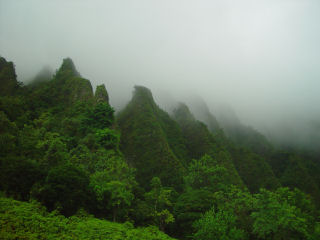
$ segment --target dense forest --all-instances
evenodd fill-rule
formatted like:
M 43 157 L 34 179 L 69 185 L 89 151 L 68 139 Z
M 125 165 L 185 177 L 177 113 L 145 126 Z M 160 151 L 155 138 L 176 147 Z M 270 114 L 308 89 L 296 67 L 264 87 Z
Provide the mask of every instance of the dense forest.
M 218 120 L 205 104 L 200 109 L 204 117 L 199 120 L 184 103 L 178 104 L 172 112 L 166 112 L 157 105 L 150 90 L 143 86 L 135 86 L 131 101 L 117 114 L 109 101 L 109 96 L 105 85 L 99 85 L 94 92 L 90 81 L 81 76 L 71 59 L 66 58 L 55 74 L 45 71 L 40 72 L 28 86 L 18 81 L 13 63 L 0 57 L 0 239 L 144 239 L 255 240 L 320 239 L 320 174 L 320 153 L 291 147 L 286 148 L 275 145 L 259 132 L 235 119 Z

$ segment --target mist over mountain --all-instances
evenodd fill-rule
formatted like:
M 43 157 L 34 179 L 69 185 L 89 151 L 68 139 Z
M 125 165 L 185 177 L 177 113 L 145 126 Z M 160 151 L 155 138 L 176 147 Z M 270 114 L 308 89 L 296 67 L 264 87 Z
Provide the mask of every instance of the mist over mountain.
M 0 239 L 53 239 L 208 240 L 217 239 L 240 240 L 320 240 L 320 175 L 320 60 L 320 2 L 316 0 L 166 0 L 160 1 L 132 0 L 55 0 L 0 0 Z
M 300 1 L 294 0 L 233 1 L 229 0 L 201 1 L 167 1 L 155 2 L 142 0 L 134 1 L 51 1 L 9 1 L 3 0 L 0 4 L 0 34 L 1 56 L 16 63 L 18 80 L 24 82 L 34 77 L 45 64 L 56 70 L 62 58 L 70 55 L 86 79 L 91 79 L 93 86 L 105 83 L 109 91 L 111 102 L 119 111 L 130 99 L 133 85 L 143 85 L 153 90 L 156 99 L 158 90 L 170 92 L 178 102 L 184 102 L 193 94 L 201 96 L 210 109 L 215 102 L 225 102 L 233 108 L 243 124 L 252 126 L 281 144 L 290 143 L 313 143 L 307 139 L 318 139 L 318 126 L 320 110 L 318 89 L 320 88 L 320 64 L 318 57 L 320 53 L 319 40 L 320 2 L 313 0 Z M 288 130 L 278 131 L 283 126 Z
M 280 236 L 292 239 L 317 239 L 320 233 L 317 226 L 320 192 L 320 170 L 319 153 L 293 146 L 287 148 L 279 145 L 275 147 L 258 131 L 241 123 L 231 107 L 222 107 L 216 118 L 201 98 L 193 98 L 191 105 L 195 115 L 185 103 L 175 102 L 173 97 L 164 92 L 162 96 L 167 96 L 163 106 L 174 107 L 172 111 L 164 112 L 155 100 L 151 90 L 143 86 L 135 86 L 131 99 L 122 110 L 115 115 L 106 86 L 99 84 L 94 92 L 90 80 L 83 78 L 71 58 L 64 58 L 60 67 L 49 80 L 50 71 L 44 70 L 27 86 L 17 81 L 14 64 L 1 57 L 0 78 L 2 94 L 0 98 L 0 203 L 2 223 L 0 237 L 6 239 L 14 239 L 18 236 L 51 237 L 61 239 L 71 235 L 84 239 L 96 236 L 118 239 L 120 235 L 135 239 L 169 239 L 173 237 L 180 239 L 212 239 L 211 235 L 217 236 L 223 234 L 230 239 L 276 239 Z M 227 214 L 229 221 L 221 221 L 221 214 Z M 283 221 L 294 223 L 287 226 Z M 58 225 L 59 231 L 54 231 Z

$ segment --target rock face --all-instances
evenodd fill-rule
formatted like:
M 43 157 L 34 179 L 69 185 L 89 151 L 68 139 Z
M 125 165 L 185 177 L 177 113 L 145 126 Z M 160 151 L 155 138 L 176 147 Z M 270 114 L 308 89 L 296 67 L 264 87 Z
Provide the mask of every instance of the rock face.
M 160 177 L 165 186 L 176 186 L 182 183 L 182 176 L 184 169 L 182 157 L 187 155 L 181 132 L 177 123 L 169 117 L 169 115 L 159 108 L 154 101 L 151 91 L 144 87 L 136 86 L 131 102 L 126 107 L 119 115 L 117 120 L 121 131 L 121 149 L 125 155 L 129 164 L 133 165 L 137 170 L 137 179 L 145 188 L 152 178 L 156 176 Z
M 95 99 L 97 103 L 101 102 L 105 102 L 109 104 L 109 98 L 108 93 L 104 84 L 100 85 L 99 84 L 96 88 L 95 95 Z
M 14 64 L 11 62 L 7 62 L 5 58 L 1 57 L 0 58 L 0 93 L 2 96 L 5 95 L 9 95 L 13 94 L 18 87 L 17 77 L 15 71 Z

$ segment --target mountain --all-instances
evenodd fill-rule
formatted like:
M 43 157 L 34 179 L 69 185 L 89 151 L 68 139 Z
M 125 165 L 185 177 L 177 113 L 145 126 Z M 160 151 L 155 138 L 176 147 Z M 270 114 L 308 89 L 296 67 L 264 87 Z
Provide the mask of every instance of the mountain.
M 235 183 L 241 179 L 251 192 L 257 192 L 262 187 L 269 189 L 274 189 L 280 186 L 278 179 L 275 176 L 271 167 L 264 157 L 251 150 L 256 148 L 251 147 L 250 143 L 259 144 L 259 142 L 254 141 L 253 136 L 260 136 L 256 131 L 249 131 L 249 135 L 241 134 L 243 135 L 237 134 L 247 132 L 247 128 L 242 125 L 234 112 L 230 110 L 229 114 L 225 114 L 225 122 L 221 121 L 220 124 L 228 127 L 226 128 L 229 134 L 224 134 L 223 130 L 218 130 L 219 126 L 214 116 L 212 115 L 203 101 L 197 101 L 196 116 L 202 116 L 207 122 L 207 127 L 213 124 L 212 131 L 200 122 L 195 120 L 195 118 L 190 112 L 187 106 L 181 103 L 175 112 L 175 118 L 180 124 L 187 139 L 187 148 L 192 151 L 198 150 L 199 152 L 192 156 L 194 159 L 206 153 L 214 156 L 222 151 L 228 154 L 230 161 L 221 160 L 223 164 L 228 164 L 227 168 L 229 172 L 233 172 L 234 178 L 239 180 L 234 182 Z M 268 150 L 267 154 L 271 154 L 270 150 Z M 261 134 L 263 140 L 265 139 Z
M 209 108 L 203 99 L 199 97 L 195 97 L 190 101 L 189 100 L 190 103 L 188 104 L 192 113 L 193 113 L 197 120 L 198 120 L 206 124 L 208 128 L 208 130 L 212 133 L 216 133 L 220 131 L 221 129 L 220 125 L 214 114 L 209 110 Z
M 266 137 L 256 130 L 249 126 L 247 126 L 241 123 L 234 110 L 229 106 L 224 105 L 219 107 L 217 111 L 218 115 L 218 121 L 220 125 L 223 129 L 227 137 L 237 145 L 243 147 L 247 148 L 256 153 L 263 156 L 268 156 L 272 153 L 273 149 L 272 145 L 266 138 Z
M 93 92 L 91 84 L 89 80 L 82 78 L 78 71 L 77 71 L 75 66 L 73 62 L 70 58 L 66 58 L 57 72 L 52 81 L 52 86 L 55 91 L 54 94 L 55 94 L 54 98 L 59 101 L 60 100 L 66 103 L 73 103 L 79 100 L 88 100 L 93 98 Z
M 281 186 L 278 180 L 274 174 L 272 169 L 269 164 L 264 157 L 257 154 L 248 149 L 241 147 L 236 147 L 235 145 L 231 145 L 230 150 L 232 156 L 234 161 L 235 166 L 239 174 L 248 188 L 252 192 L 257 192 L 261 188 L 271 189 L 275 189 Z
M 14 65 L 13 62 L 7 62 L 5 58 L 1 57 L 0 58 L 0 87 L 1 85 L 0 91 L 0 95 L 4 96 L 5 95 L 9 95 L 13 94 L 18 87 L 17 77 L 15 71 Z
M 104 102 L 108 104 L 109 104 L 109 97 L 108 93 L 104 84 L 100 85 L 99 84 L 96 88 L 95 94 L 95 98 L 96 102 Z
M 53 72 L 51 68 L 48 66 L 46 66 L 42 68 L 30 82 L 28 85 L 29 87 L 33 87 L 43 83 L 51 80 L 53 76 Z
M 179 124 L 182 130 L 182 133 L 185 140 L 187 150 L 188 150 L 189 159 L 198 159 L 207 154 L 208 154 L 217 159 L 218 162 L 227 169 L 229 174 L 231 177 L 231 182 L 236 185 L 243 187 L 243 183 L 239 175 L 236 170 L 231 157 L 229 153 L 224 145 L 219 138 L 219 136 L 212 135 L 205 124 L 195 119 L 195 118 L 186 105 L 181 102 L 178 107 L 173 111 L 173 117 Z
M 105 84 L 99 85 L 94 92 L 90 81 L 82 77 L 70 58 L 65 58 L 54 76 L 44 72 L 37 82 L 24 85 L 17 82 L 13 63 L 1 59 L 0 91 L 6 90 L 0 99 L 0 239 L 72 238 L 145 239 L 170 239 L 164 232 L 180 239 L 319 239 L 320 233 L 318 224 L 320 171 L 319 156 L 317 152 L 288 148 L 273 147 L 263 135 L 241 123 L 234 112 L 226 110 L 223 119 L 216 110 L 213 115 L 203 101 L 197 101 L 191 109 L 184 103 L 177 105 L 170 115 L 157 105 L 150 90 L 146 87 L 136 86 L 131 100 L 126 107 L 115 116 Z
M 159 176 L 165 186 L 179 186 L 182 182 L 182 175 L 185 170 L 184 165 L 186 161 L 186 149 L 184 144 L 184 140 L 181 136 L 181 131 L 176 123 L 171 119 L 169 115 L 158 107 L 154 101 L 151 91 L 143 86 L 136 86 L 132 99 L 126 107 L 119 114 L 117 118 L 117 122 L 121 131 L 121 143 L 120 148 L 123 152 L 129 164 L 133 166 L 137 169 L 137 180 L 143 186 L 147 186 L 153 176 Z

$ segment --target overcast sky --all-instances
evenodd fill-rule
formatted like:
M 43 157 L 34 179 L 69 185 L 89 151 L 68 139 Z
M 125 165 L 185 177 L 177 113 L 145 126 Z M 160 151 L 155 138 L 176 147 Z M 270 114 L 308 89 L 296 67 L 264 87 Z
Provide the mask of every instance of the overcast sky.
M 320 0 L 186 0 L 124 0 L 104 1 L 58 0 L 54 1 L 38 0 L 0 0 L 0 55 L 15 63 L 19 80 L 24 81 L 34 75 L 45 65 L 50 65 L 53 69 L 57 69 L 65 57 L 71 57 L 80 73 L 95 85 L 105 83 L 114 105 L 119 106 L 125 101 L 130 99 L 133 85 L 137 84 L 144 85 L 155 91 L 167 90 L 177 98 L 191 93 L 200 95 L 209 105 L 219 100 L 226 102 L 233 106 L 242 121 L 255 126 L 259 126 L 285 119 L 289 121 L 296 119 L 313 119 L 320 116 Z

